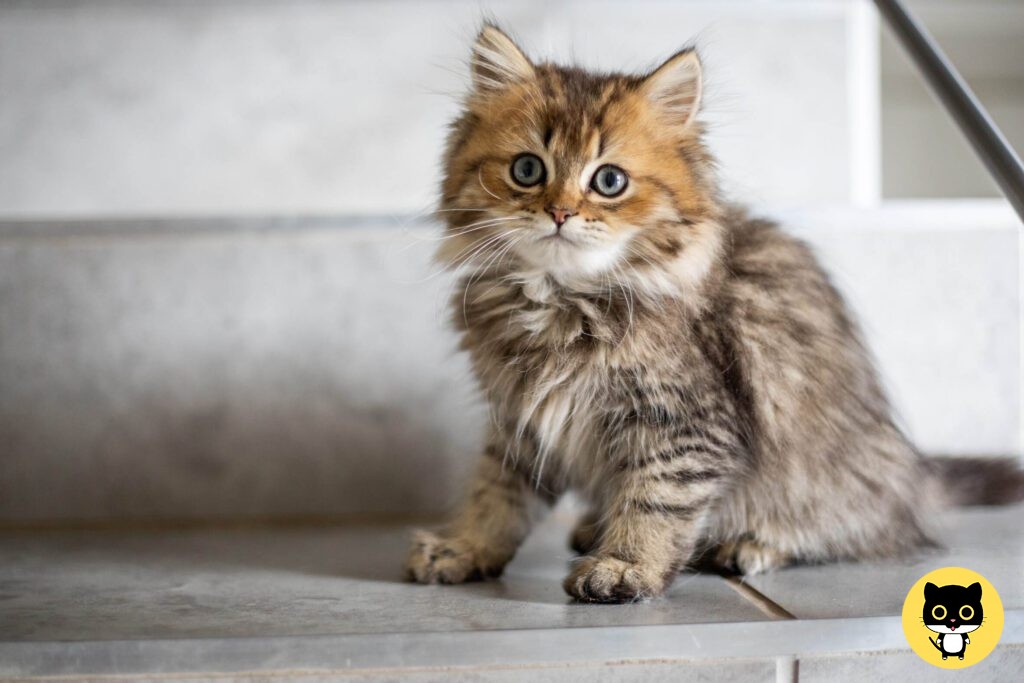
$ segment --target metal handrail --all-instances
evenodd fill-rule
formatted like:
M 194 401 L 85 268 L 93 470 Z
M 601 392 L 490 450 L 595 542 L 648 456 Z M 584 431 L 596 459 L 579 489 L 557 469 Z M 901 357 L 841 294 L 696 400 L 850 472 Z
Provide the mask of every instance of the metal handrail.
M 1024 222 L 1024 164 L 978 99 L 933 38 L 920 23 L 904 6 L 900 0 L 874 0 L 880 13 L 921 72 L 933 92 L 960 128 L 1020 218 Z

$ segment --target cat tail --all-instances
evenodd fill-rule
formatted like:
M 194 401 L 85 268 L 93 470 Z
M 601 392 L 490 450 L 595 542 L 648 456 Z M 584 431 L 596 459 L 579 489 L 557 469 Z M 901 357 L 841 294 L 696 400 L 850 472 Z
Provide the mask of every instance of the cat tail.
M 1024 500 L 1024 471 L 1016 458 L 1006 457 L 933 457 L 926 461 L 942 482 L 946 492 L 953 504 L 966 506 L 977 505 L 1004 505 Z
M 929 637 L 929 641 L 933 644 L 933 646 L 941 652 L 943 652 L 943 650 L 933 638 Z

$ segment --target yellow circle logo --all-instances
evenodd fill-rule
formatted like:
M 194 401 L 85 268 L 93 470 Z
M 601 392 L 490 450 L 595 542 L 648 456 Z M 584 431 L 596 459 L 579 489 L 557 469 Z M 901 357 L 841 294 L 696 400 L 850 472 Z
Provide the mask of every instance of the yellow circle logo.
M 969 667 L 987 657 L 996 646 L 1001 636 L 1004 618 L 1001 600 L 992 584 L 976 572 L 961 567 L 945 567 L 928 573 L 913 585 L 905 599 L 902 615 L 903 629 L 908 642 L 917 655 L 929 663 L 945 669 L 957 669 Z

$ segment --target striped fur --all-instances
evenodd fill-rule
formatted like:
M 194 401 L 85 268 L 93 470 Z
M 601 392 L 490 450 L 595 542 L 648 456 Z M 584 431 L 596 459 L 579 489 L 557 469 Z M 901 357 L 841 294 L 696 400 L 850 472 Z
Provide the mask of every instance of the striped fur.
M 721 199 L 697 114 L 701 90 L 699 62 L 692 51 L 682 51 L 648 76 L 604 75 L 529 61 L 507 36 L 486 25 L 474 53 L 474 87 L 449 137 L 440 212 L 448 228 L 438 258 L 461 273 L 452 314 L 493 415 L 490 437 L 469 495 L 452 522 L 438 533 L 421 532 L 407 562 L 411 580 L 448 583 L 496 575 L 513 555 L 539 511 L 572 488 L 593 505 L 572 539 L 584 556 L 563 584 L 570 595 L 582 601 L 619 602 L 659 595 L 674 575 L 699 555 L 749 573 L 794 563 L 895 555 L 928 542 L 926 523 L 943 495 L 938 480 L 895 425 L 874 370 L 845 305 L 807 247 L 767 222 L 755 219 Z M 589 178 L 602 163 L 615 163 L 629 174 L 629 187 L 621 197 L 605 198 L 588 189 Z M 538 155 L 547 169 L 547 181 L 533 188 L 519 187 L 508 171 L 512 160 L 523 151 Z M 574 214 L 555 238 L 550 207 L 565 207 Z

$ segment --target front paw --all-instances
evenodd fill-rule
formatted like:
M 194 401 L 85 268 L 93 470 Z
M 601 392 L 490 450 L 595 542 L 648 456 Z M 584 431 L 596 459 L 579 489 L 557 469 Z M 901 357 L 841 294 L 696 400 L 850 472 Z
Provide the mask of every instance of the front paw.
M 588 556 L 581 559 L 563 583 L 564 590 L 572 597 L 582 602 L 605 603 L 616 603 L 633 602 L 661 595 L 666 585 L 662 573 L 656 572 L 641 564 L 628 562 L 611 557 L 600 557 Z
M 407 580 L 425 584 L 456 584 L 471 581 L 477 581 L 500 575 L 504 565 L 488 560 L 464 541 L 457 538 L 447 538 L 431 532 L 420 531 L 415 534 L 413 544 L 405 564 L 405 572 Z

